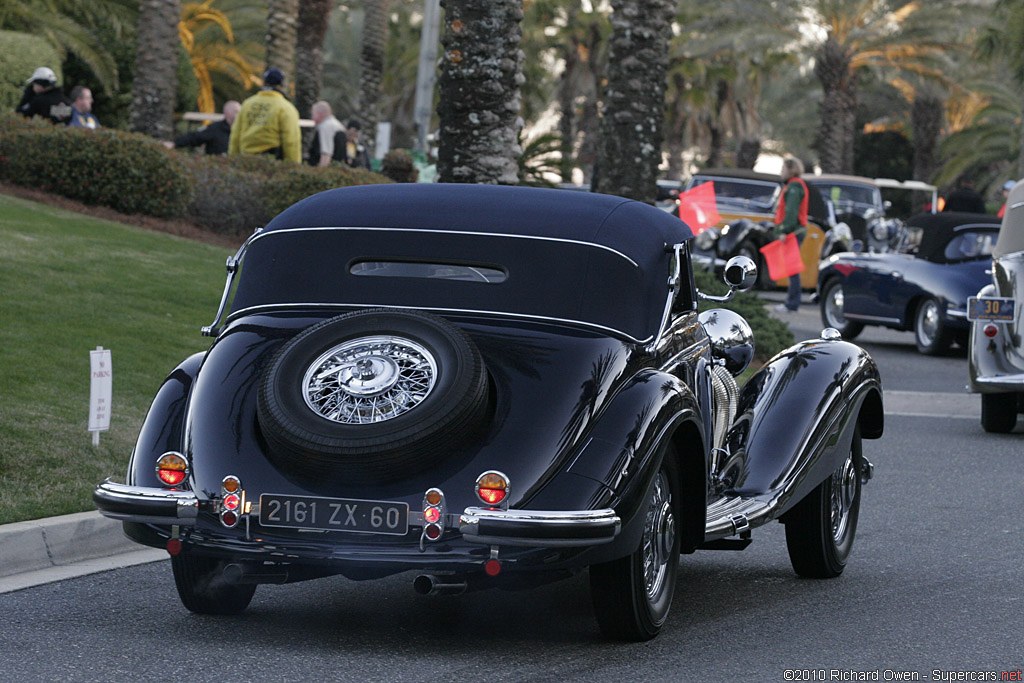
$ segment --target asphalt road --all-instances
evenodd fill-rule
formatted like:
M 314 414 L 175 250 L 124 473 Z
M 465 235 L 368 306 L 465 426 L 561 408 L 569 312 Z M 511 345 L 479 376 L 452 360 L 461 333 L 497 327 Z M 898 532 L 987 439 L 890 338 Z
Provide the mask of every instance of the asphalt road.
M 1024 609 L 1020 530 L 1024 525 L 1024 428 L 1009 435 L 986 435 L 978 421 L 978 398 L 964 393 L 966 362 L 962 352 L 938 359 L 917 355 L 910 334 L 867 330 L 859 340 L 878 360 L 887 392 L 885 437 L 864 443 L 866 456 L 876 464 L 875 479 L 865 488 L 857 539 L 847 571 L 837 580 L 799 580 L 791 570 L 781 524 L 755 529 L 753 544 L 743 552 L 702 552 L 683 558 L 673 610 L 661 636 L 643 645 L 602 642 L 590 611 L 586 575 L 521 594 L 491 591 L 440 599 L 413 594 L 410 574 L 360 584 L 338 577 L 284 586 L 260 586 L 250 609 L 241 617 L 197 617 L 179 605 L 167 561 L 94 575 L 0 595 L 0 669 L 8 680 L 122 680 L 126 678 L 268 680 L 449 681 L 497 679 L 515 681 L 591 681 L 856 680 L 865 675 L 884 680 L 966 680 L 969 673 L 990 672 L 1018 681 L 1024 661 Z M 800 338 L 817 334 L 821 327 L 815 310 L 809 307 L 785 318 Z

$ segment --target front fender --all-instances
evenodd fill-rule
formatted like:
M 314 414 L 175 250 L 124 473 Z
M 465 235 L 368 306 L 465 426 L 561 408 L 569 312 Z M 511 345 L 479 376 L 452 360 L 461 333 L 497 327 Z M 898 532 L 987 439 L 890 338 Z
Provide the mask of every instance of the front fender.
M 129 485 L 147 487 L 163 487 L 163 483 L 158 480 L 155 470 L 156 459 L 168 451 L 184 452 L 184 431 L 187 401 L 206 352 L 199 352 L 186 359 L 169 374 L 160 387 L 150 407 L 142 426 L 130 459 L 126 480 Z
M 744 241 L 751 240 L 758 248 L 771 241 L 771 236 L 768 229 L 748 219 L 741 219 L 729 224 L 728 230 L 722 233 L 716 243 L 716 247 L 719 257 L 726 258 L 737 255 L 738 248 Z
M 745 498 L 757 498 L 769 504 L 772 519 L 778 517 L 809 493 L 838 467 L 848 455 L 855 428 L 860 425 L 863 438 L 879 438 L 883 431 L 882 390 L 878 367 L 868 353 L 854 344 L 837 340 L 814 340 L 799 343 L 777 355 L 751 378 L 740 392 L 736 420 L 727 437 L 728 460 L 721 469 L 729 494 Z

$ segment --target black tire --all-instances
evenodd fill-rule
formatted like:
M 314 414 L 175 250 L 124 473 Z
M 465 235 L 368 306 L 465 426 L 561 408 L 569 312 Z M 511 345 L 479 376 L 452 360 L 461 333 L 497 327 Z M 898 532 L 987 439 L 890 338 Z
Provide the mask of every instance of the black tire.
M 1015 428 L 1017 420 L 1017 396 L 1012 393 L 987 393 L 981 395 L 981 424 L 986 432 L 995 433 L 1009 433 Z
M 646 641 L 656 636 L 667 619 L 675 589 L 680 550 L 679 528 L 680 518 L 680 500 L 678 470 L 671 455 L 667 455 L 656 478 L 645 507 L 644 532 L 637 549 L 628 556 L 610 562 L 592 565 L 589 569 L 592 603 L 602 634 L 611 639 L 631 641 Z M 645 573 L 645 558 L 650 559 L 653 570 L 649 575 Z
M 935 356 L 947 352 L 953 340 L 953 334 L 944 323 L 941 309 L 937 300 L 931 297 L 926 297 L 920 302 L 915 311 L 914 326 L 915 341 L 919 352 L 925 355 Z
M 822 295 L 819 303 L 821 319 L 824 326 L 835 328 L 844 339 L 851 340 L 855 338 L 863 331 L 864 327 L 862 323 L 851 321 L 844 317 L 844 307 L 845 299 L 842 281 L 834 277 L 826 282 L 822 289 Z
M 183 553 L 170 558 L 176 587 L 181 601 L 188 610 L 197 614 L 218 615 L 233 615 L 244 611 L 250 603 L 256 588 L 256 584 L 236 584 L 225 581 L 223 577 L 223 569 L 226 563 L 222 560 Z
M 835 578 L 843 572 L 853 545 L 859 514 L 861 495 L 862 448 L 859 426 L 853 436 L 849 456 L 838 469 L 784 516 L 787 547 L 793 568 L 798 575 L 810 578 Z
M 466 334 L 443 319 L 424 312 L 369 309 L 328 319 L 301 332 L 281 348 L 265 372 L 259 388 L 257 414 L 270 458 L 281 471 L 321 482 L 376 483 L 395 476 L 416 474 L 457 452 L 485 422 L 488 406 L 488 385 L 481 354 Z

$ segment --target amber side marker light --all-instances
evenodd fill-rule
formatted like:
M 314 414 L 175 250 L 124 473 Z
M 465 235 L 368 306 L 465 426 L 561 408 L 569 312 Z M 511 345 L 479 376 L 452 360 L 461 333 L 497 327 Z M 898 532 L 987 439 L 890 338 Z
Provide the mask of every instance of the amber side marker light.
M 169 452 L 162 455 L 157 461 L 155 469 L 158 477 L 166 486 L 176 486 L 182 482 L 186 478 L 188 471 L 188 462 L 182 454 L 175 452 Z
M 485 472 L 478 477 L 475 487 L 477 496 L 485 503 L 489 505 L 497 505 L 506 499 L 509 488 L 509 479 L 503 474 L 494 470 Z

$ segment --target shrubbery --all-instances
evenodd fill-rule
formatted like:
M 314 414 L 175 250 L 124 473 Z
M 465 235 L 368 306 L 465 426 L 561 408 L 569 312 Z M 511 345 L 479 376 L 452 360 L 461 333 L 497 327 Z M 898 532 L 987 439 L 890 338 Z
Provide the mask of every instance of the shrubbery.
M 11 31 L 0 31 L 0 111 L 7 112 L 13 111 L 21 99 L 25 86 L 25 82 L 38 66 L 47 66 L 53 69 L 58 78 L 58 82 L 63 84 L 61 69 L 61 57 L 49 42 L 43 38 L 30 34 Z
M 390 182 L 386 177 L 364 170 L 335 165 L 323 169 L 286 163 L 264 156 L 205 157 L 166 150 L 159 142 L 145 136 L 106 129 L 89 130 L 61 127 L 11 114 L 0 117 L 0 179 L 56 193 L 91 204 L 105 205 L 125 213 L 138 213 L 166 218 L 185 218 L 220 234 L 246 235 L 292 204 L 316 192 L 343 186 Z
M 11 114 L 0 120 L 0 178 L 16 184 L 29 186 L 63 195 L 87 203 L 108 206 L 124 213 L 140 213 L 164 218 L 183 216 L 191 194 L 193 181 L 183 161 L 171 155 L 156 141 L 141 136 L 108 129 L 91 130 L 53 125 L 43 120 L 30 120 Z

